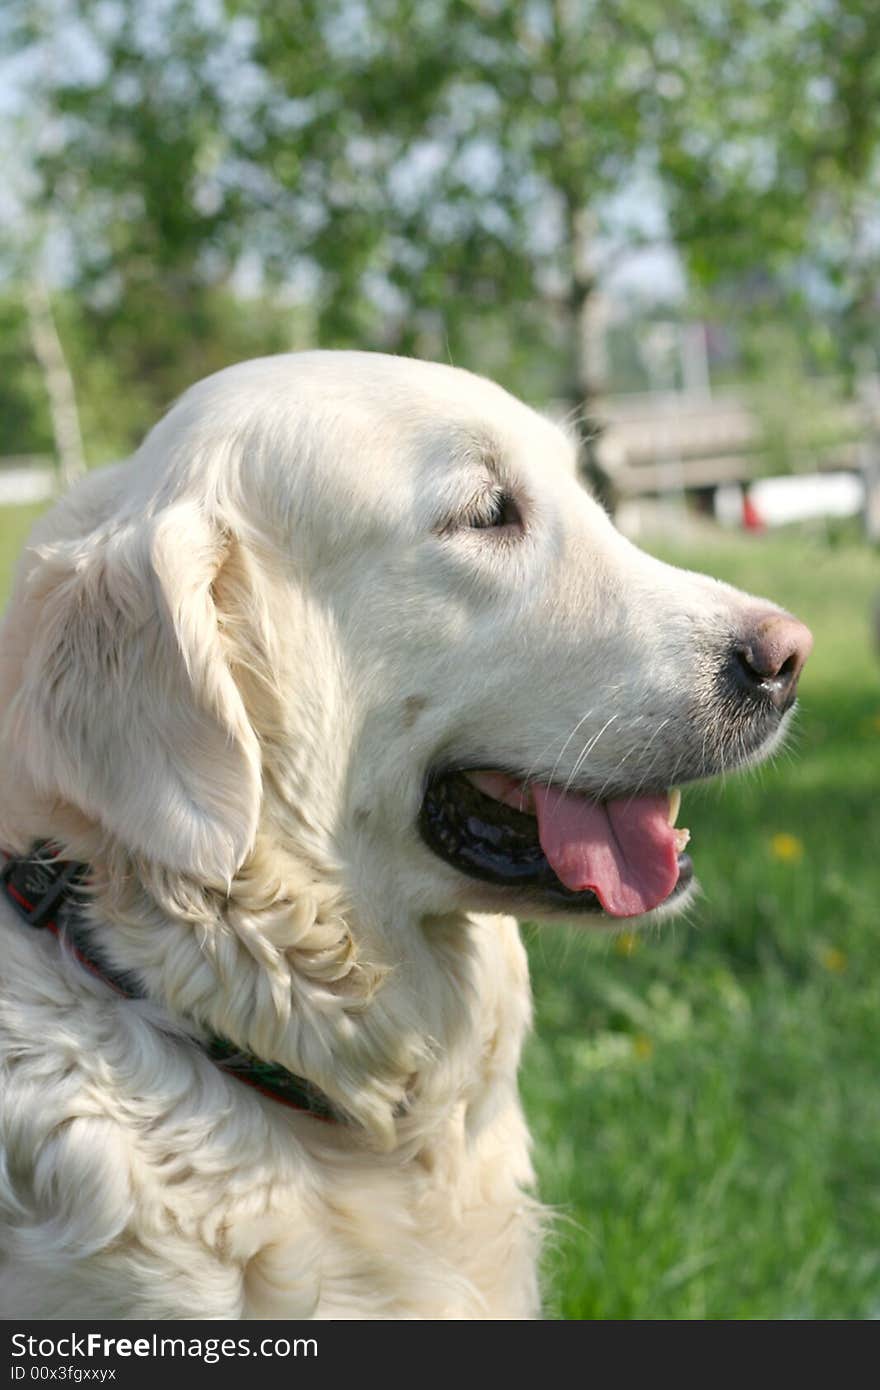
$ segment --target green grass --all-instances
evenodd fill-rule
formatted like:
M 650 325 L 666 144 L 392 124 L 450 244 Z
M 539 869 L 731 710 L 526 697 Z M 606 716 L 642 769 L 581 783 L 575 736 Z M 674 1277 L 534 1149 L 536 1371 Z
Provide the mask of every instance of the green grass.
M 838 547 L 790 536 L 714 543 L 702 553 L 664 550 L 664 558 L 711 573 L 787 605 L 813 627 L 817 645 L 801 684 L 801 708 L 795 736 L 773 767 L 712 787 L 685 790 L 679 823 L 688 825 L 703 895 L 684 922 L 621 938 L 553 927 L 529 928 L 538 1021 L 525 1066 L 524 1092 L 536 1139 L 541 1193 L 559 1214 L 546 1262 L 547 1310 L 563 1318 L 831 1318 L 880 1316 L 880 929 L 880 667 L 870 643 L 869 610 L 880 581 L 878 559 L 857 544 Z
M 26 540 L 35 522 L 45 509 L 42 505 L 34 504 L 22 506 L 0 506 L 0 607 L 5 606 L 11 587 L 14 568 Z
M 703 895 L 686 920 L 633 938 L 549 926 L 529 928 L 538 1024 L 525 1061 L 524 1092 L 534 1132 L 542 1195 L 558 1214 L 546 1261 L 547 1310 L 563 1318 L 880 1317 L 880 808 L 880 667 L 870 646 L 868 613 L 880 576 L 877 558 L 856 544 L 827 545 L 788 537 L 714 542 L 704 553 L 666 553 L 664 557 L 717 575 L 788 605 L 814 628 L 817 648 L 804 676 L 797 733 L 773 767 L 717 787 L 686 790 L 680 823 L 690 825 Z M 33 519 L 33 511 L 0 509 L 0 562 L 7 573 Z

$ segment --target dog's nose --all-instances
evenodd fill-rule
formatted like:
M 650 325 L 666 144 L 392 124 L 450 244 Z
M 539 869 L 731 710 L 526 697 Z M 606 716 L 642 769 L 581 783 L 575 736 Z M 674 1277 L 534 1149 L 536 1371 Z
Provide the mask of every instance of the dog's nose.
M 791 615 L 780 611 L 772 611 L 761 616 L 744 631 L 734 650 L 732 673 L 737 686 L 752 697 L 771 703 L 781 714 L 794 703 L 799 676 L 812 649 L 813 638 L 809 629 Z

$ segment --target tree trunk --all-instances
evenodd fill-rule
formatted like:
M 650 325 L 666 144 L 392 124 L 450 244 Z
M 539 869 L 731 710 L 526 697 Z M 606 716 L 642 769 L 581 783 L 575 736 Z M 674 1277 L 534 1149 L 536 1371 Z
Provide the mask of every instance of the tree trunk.
M 581 450 L 581 471 L 593 494 L 613 514 L 616 498 L 612 480 L 601 459 L 601 437 L 604 429 L 600 403 L 607 387 L 607 361 L 605 341 L 605 302 L 593 264 L 593 245 L 592 224 L 588 213 L 567 199 L 568 224 L 571 252 L 571 271 L 570 290 L 566 303 L 572 370 L 567 397 Z
M 64 490 L 85 473 L 85 460 L 73 380 L 57 329 L 47 288 L 41 278 L 34 278 L 29 285 L 26 298 L 32 347 L 42 370 L 48 397 L 55 448 L 59 487 Z

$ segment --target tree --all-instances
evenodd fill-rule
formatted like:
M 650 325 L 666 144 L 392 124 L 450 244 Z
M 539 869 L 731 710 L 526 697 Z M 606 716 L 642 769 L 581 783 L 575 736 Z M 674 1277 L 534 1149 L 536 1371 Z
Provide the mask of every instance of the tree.
M 246 234 L 240 215 L 240 193 L 227 167 L 227 85 L 237 56 L 216 13 L 176 0 L 145 8 L 131 2 L 100 6 L 87 0 L 55 0 L 51 32 L 44 23 L 19 30 L 19 45 L 29 46 L 38 72 L 46 73 L 52 137 L 35 140 L 33 159 L 36 181 L 27 201 L 27 216 L 51 218 L 54 262 L 66 265 L 70 293 L 55 302 L 58 329 L 75 372 L 93 455 L 112 455 L 128 449 L 189 382 L 238 358 L 290 346 L 291 330 L 287 307 L 236 295 L 232 283 Z M 46 44 L 52 44 L 53 62 L 45 63 Z
M 876 341 L 877 277 L 880 261 L 877 211 L 880 176 L 880 8 L 871 0 L 829 0 L 818 6 L 795 0 L 720 0 L 710 8 L 694 3 L 683 7 L 675 31 L 646 36 L 660 80 L 672 96 L 658 130 L 659 165 L 673 233 L 695 281 L 711 289 L 737 285 L 753 305 L 756 289 L 777 316 L 791 316 L 807 299 L 814 322 L 818 312 L 836 318 L 838 362 L 853 371 L 861 347 Z
M 594 0 L 535 0 L 530 5 L 449 0 L 383 0 L 363 9 L 341 0 L 282 7 L 263 0 L 230 0 L 230 11 L 256 24 L 255 60 L 271 82 L 255 109 L 241 151 L 264 182 L 264 247 L 281 274 L 288 259 L 304 258 L 314 271 L 322 341 L 370 341 L 397 350 L 449 356 L 478 366 L 499 333 L 508 351 L 495 373 L 517 390 L 535 386 L 534 360 L 551 362 L 545 393 L 565 399 L 589 443 L 595 433 L 590 402 L 602 383 L 590 313 L 598 303 L 605 208 L 645 152 L 643 65 L 634 62 L 631 10 L 643 24 L 665 12 L 652 0 L 624 0 L 612 7 Z M 515 344 L 533 348 L 528 384 L 520 379 Z
M 93 432 L 110 442 L 143 429 L 188 380 L 243 354 L 287 345 L 298 325 L 321 345 L 367 346 L 444 358 L 487 371 L 524 395 L 565 400 L 590 450 L 603 374 L 600 324 L 604 284 L 621 256 L 671 232 L 696 284 L 743 299 L 744 284 L 788 310 L 806 271 L 848 325 L 847 341 L 869 331 L 877 240 L 865 196 L 876 176 L 878 11 L 866 0 L 829 0 L 819 8 L 794 0 L 623 0 L 532 0 L 520 6 L 497 0 L 338 0 L 225 0 L 225 10 L 174 0 L 145 8 L 130 1 L 51 0 L 74 59 L 52 80 L 57 139 L 40 153 L 38 203 L 59 210 L 72 297 L 61 308 Z M 632 188 L 647 185 L 654 226 L 646 227 Z M 261 294 L 241 302 L 242 265 Z
M 21 199 L 17 209 L 22 226 L 17 240 L 4 236 L 1 251 L 14 268 L 23 287 L 21 299 L 28 327 L 29 348 L 42 376 L 46 407 L 45 418 L 50 426 L 59 479 L 64 487 L 77 479 L 85 467 L 76 395 L 70 368 L 58 331 L 51 296 L 45 280 L 45 263 L 50 224 L 46 210 L 36 200 Z M 4 38 L 6 27 L 39 48 L 40 61 L 29 113 L 19 113 L 13 125 L 35 151 L 45 139 L 51 127 L 47 109 L 54 70 L 55 46 L 45 37 L 46 17 L 40 5 L 24 10 L 13 4 L 4 16 L 5 22 L 0 38 Z M 13 207 L 16 202 L 13 179 L 12 199 Z

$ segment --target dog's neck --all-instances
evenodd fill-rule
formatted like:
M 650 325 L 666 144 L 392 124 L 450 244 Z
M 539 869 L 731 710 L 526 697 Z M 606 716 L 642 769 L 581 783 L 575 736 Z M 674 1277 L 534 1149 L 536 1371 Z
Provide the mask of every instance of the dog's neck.
M 4 897 L 25 928 L 54 936 L 64 951 L 72 955 L 79 965 L 114 994 L 124 999 L 143 1001 L 146 997 L 135 974 L 114 972 L 93 942 L 93 930 L 86 921 L 90 865 L 61 859 L 52 843 L 36 842 L 24 857 L 13 856 L 0 849 L 0 901 Z M 256 1057 L 228 1039 L 194 1030 L 193 1040 L 219 1069 L 282 1105 L 327 1122 L 340 1122 L 342 1117 L 313 1085 L 277 1064 Z M 59 969 L 60 961 L 49 956 L 48 969 Z
M 274 1062 L 314 1084 L 350 1121 L 355 1140 L 377 1150 L 423 1150 L 455 1113 L 468 1128 L 476 1131 L 515 1095 L 517 1063 L 528 1012 L 525 963 L 514 922 L 503 918 L 476 918 L 463 914 L 369 924 L 357 920 L 338 888 L 319 879 L 314 869 L 259 842 L 227 894 L 205 889 L 182 876 L 138 863 L 119 848 L 92 847 L 89 919 L 93 939 L 113 970 L 136 978 L 144 994 L 176 1019 L 223 1036 L 262 1059 Z M 388 943 L 397 942 L 398 959 L 391 960 Z

